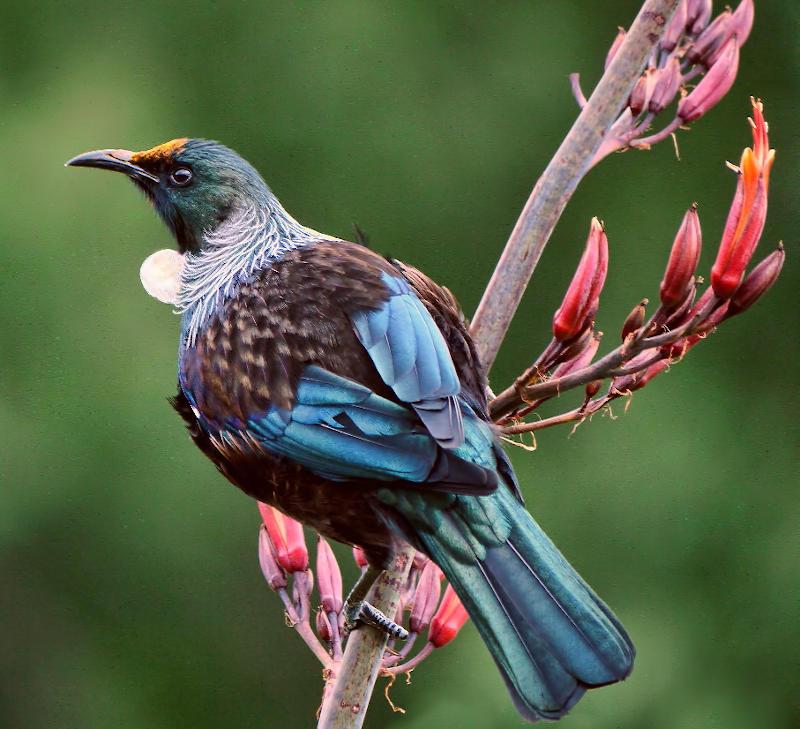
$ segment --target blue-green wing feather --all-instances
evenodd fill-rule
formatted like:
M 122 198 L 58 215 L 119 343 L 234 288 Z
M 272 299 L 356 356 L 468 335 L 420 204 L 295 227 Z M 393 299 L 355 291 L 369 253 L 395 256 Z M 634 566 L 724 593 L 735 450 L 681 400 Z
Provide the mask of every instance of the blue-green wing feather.
M 460 391 L 460 383 L 447 344 L 429 313 L 404 279 L 384 273 L 382 279 L 389 293 L 387 301 L 378 309 L 358 312 L 351 317 L 357 336 L 369 354 L 381 378 L 394 392 L 398 399 L 411 405 L 432 436 L 445 448 L 455 448 L 465 441 L 461 410 L 457 398 Z
M 493 490 L 497 482 L 492 466 L 464 460 L 454 453 L 444 451 L 410 408 L 377 395 L 364 385 L 315 366 L 308 366 L 301 376 L 291 411 L 272 407 L 266 414 L 250 416 L 246 424 L 248 432 L 264 448 L 275 454 L 292 459 L 319 475 L 332 480 L 365 479 L 372 481 L 401 481 L 450 491 L 487 492 Z

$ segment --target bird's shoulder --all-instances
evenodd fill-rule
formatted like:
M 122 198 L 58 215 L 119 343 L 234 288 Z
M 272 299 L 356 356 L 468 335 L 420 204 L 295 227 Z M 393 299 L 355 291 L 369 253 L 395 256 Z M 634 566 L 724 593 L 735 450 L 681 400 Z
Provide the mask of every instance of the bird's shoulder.
M 488 384 L 485 370 L 481 363 L 475 344 L 469 332 L 469 322 L 465 316 L 456 298 L 448 288 L 439 284 L 415 267 L 401 261 L 392 260 L 394 267 L 408 283 L 428 311 L 445 340 L 453 360 L 463 391 L 470 395 L 471 404 L 480 412 L 485 412 L 487 406 L 486 393 Z

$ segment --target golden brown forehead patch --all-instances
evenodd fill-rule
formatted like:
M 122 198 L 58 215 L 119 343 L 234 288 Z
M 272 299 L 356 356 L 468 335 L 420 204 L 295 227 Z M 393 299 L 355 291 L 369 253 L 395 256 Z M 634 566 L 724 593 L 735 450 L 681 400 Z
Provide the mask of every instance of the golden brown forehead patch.
M 188 140 L 188 138 L 178 138 L 146 150 L 134 153 L 130 161 L 134 164 L 145 166 L 154 166 L 170 162 L 174 156 L 180 153 Z

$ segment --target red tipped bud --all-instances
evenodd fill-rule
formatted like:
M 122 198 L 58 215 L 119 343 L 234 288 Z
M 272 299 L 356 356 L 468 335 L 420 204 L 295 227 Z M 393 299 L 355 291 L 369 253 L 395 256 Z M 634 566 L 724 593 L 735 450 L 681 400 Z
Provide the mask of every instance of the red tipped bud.
M 623 325 L 621 333 L 621 338 L 623 343 L 627 337 L 637 331 L 643 326 L 646 313 L 646 305 L 650 302 L 645 298 L 630 312 Z
M 648 107 L 649 111 L 656 114 L 660 112 L 673 101 L 682 83 L 682 73 L 679 59 L 674 56 L 667 63 L 665 67 L 657 71 L 655 75 L 655 83 Z
M 730 23 L 730 28 L 731 32 L 737 39 L 740 47 L 745 43 L 751 31 L 754 20 L 754 5 L 753 0 L 742 0 L 742 1 L 732 15 Z
M 325 539 L 319 536 L 317 544 L 317 552 L 316 569 L 319 595 L 325 612 L 341 613 L 342 608 L 342 576 L 338 563 L 330 546 Z
M 606 70 L 613 60 L 626 36 L 625 28 L 619 27 L 617 36 L 615 38 L 607 54 L 604 67 Z
M 690 94 L 681 100 L 678 106 L 678 115 L 683 121 L 688 122 L 694 121 L 706 113 L 722 99 L 732 86 L 738 70 L 739 56 L 739 47 L 736 38 L 730 38 L 725 44 L 718 59 Z
M 332 629 L 331 624 L 324 610 L 318 610 L 316 614 L 316 628 L 318 636 L 325 642 L 330 643 L 332 638 Z
M 468 615 L 460 600 L 451 586 L 448 583 L 443 600 L 431 621 L 428 639 L 435 647 L 442 647 L 454 639 L 467 620 Z
M 276 591 L 287 586 L 287 577 L 285 571 L 278 563 L 266 529 L 263 525 L 259 528 L 258 551 L 259 563 L 265 579 L 272 590 Z
M 668 308 L 675 308 L 684 302 L 694 283 L 694 273 L 699 260 L 702 243 L 702 233 L 696 204 L 693 204 L 686 213 L 674 241 L 664 276 L 660 288 L 660 296 L 662 304 Z
M 437 608 L 441 592 L 441 570 L 432 562 L 428 562 L 422 570 L 414 596 L 409 625 L 411 632 L 420 633 L 427 628 Z
M 759 263 L 747 276 L 737 290 L 730 302 L 727 312 L 727 318 L 740 314 L 749 308 L 769 290 L 775 283 L 781 271 L 785 258 L 784 248 L 781 242 L 776 250 Z
M 712 0 L 686 0 L 687 12 L 687 27 L 692 35 L 698 35 L 705 29 L 709 22 L 713 11 L 713 4 Z
M 681 0 L 663 34 L 659 43 L 661 48 L 670 53 L 677 45 L 687 26 L 688 16 L 688 9 L 686 0 Z
M 606 277 L 608 266 L 608 241 L 602 226 L 595 217 L 591 224 L 590 232 L 583 255 L 560 307 L 555 313 L 553 321 L 553 336 L 560 341 L 569 340 L 581 333 L 599 306 L 599 299 Z
M 364 552 L 360 547 L 354 546 L 352 550 L 354 560 L 359 568 L 364 568 L 368 566 L 368 561 Z
M 770 171 L 774 160 L 775 151 L 769 149 L 768 127 L 763 115 L 763 105 L 753 100 L 754 118 L 751 122 L 753 129 L 753 148 L 746 148 L 743 153 L 739 170 L 739 177 L 736 191 L 723 234 L 716 260 L 711 272 L 711 284 L 717 296 L 724 299 L 730 297 L 738 287 L 763 231 L 767 213 L 767 197 Z
M 289 573 L 301 572 L 308 569 L 308 555 L 302 525 L 271 506 L 259 502 L 259 509 L 278 563 Z

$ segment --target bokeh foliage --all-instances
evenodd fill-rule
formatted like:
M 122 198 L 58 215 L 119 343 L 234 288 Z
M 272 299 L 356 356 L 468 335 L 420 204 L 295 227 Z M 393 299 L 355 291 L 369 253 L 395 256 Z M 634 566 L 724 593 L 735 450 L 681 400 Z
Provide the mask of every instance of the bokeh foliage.
M 0 726 L 19 728 L 309 727 L 320 693 L 319 669 L 281 619 L 277 600 L 263 585 L 255 558 L 257 511 L 196 452 L 164 400 L 173 390 L 177 323 L 169 309 L 144 295 L 136 271 L 147 253 L 170 244 L 164 229 L 124 180 L 104 173 L 62 169 L 66 158 L 94 147 L 144 148 L 179 135 L 219 137 L 257 165 L 289 209 L 314 228 L 350 237 L 354 220 L 369 233 L 376 248 L 410 261 L 452 288 L 471 312 L 530 187 L 575 116 L 566 73 L 579 69 L 590 87 L 618 24 L 631 21 L 637 0 L 479 3 L 405 2 L 51 2 L 5 4 L 0 32 L 0 172 L 2 377 L 0 381 L 0 555 L 1 575 Z M 671 239 L 688 204 L 699 200 L 706 241 L 703 265 L 709 267 L 735 183 L 722 164 L 748 143 L 748 94 L 762 95 L 778 154 L 762 255 L 782 236 L 789 258 L 777 290 L 637 395 L 626 415 L 540 435 L 537 453 L 512 453 L 533 513 L 628 626 L 640 651 L 634 675 L 623 685 L 593 693 L 563 722 L 563 727 L 791 727 L 800 724 L 797 690 L 800 671 L 797 327 L 798 9 L 793 0 L 758 1 L 756 22 L 734 90 L 713 113 L 680 138 L 680 163 L 668 142 L 649 153 L 616 155 L 591 172 L 554 235 L 493 374 L 502 386 L 543 346 L 551 313 L 571 274 L 593 214 L 607 222 L 612 262 L 599 322 L 610 343 L 627 311 L 644 295 L 654 296 Z M 377 694 L 369 727 L 513 727 L 521 724 L 473 628 L 392 691 L 408 715 L 395 718 Z

